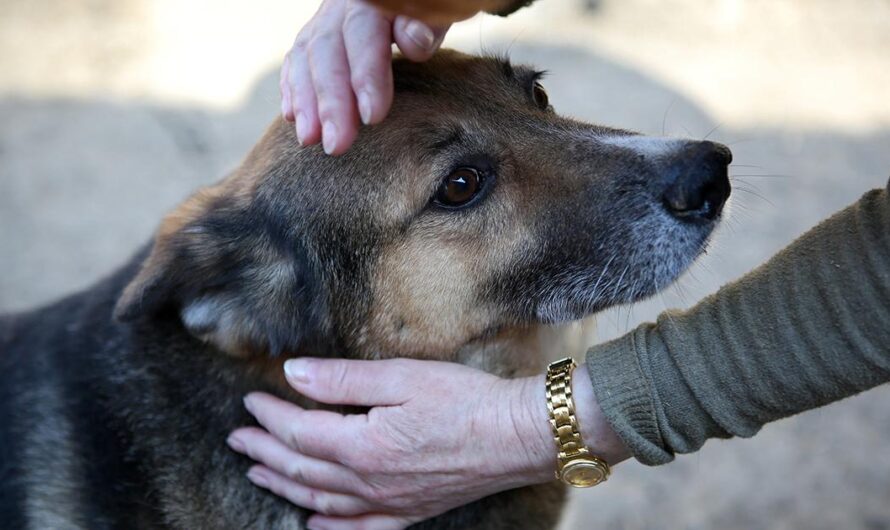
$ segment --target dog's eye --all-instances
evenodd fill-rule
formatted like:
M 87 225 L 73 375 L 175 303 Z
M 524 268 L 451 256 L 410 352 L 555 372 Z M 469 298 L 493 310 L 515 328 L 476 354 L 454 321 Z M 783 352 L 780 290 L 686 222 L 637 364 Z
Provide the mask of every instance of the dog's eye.
M 541 110 L 546 110 L 549 106 L 549 98 L 546 91 L 543 86 L 539 82 L 535 82 L 533 86 L 532 93 L 535 102 Z
M 455 208 L 466 205 L 472 201 L 482 189 L 482 176 L 479 171 L 473 168 L 464 167 L 456 170 L 446 177 L 441 184 L 433 201 L 440 206 Z

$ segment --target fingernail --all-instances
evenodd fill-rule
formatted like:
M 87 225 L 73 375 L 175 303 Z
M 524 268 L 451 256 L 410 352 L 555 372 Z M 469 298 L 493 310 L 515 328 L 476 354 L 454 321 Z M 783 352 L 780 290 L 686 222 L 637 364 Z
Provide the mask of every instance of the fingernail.
M 329 155 L 333 153 L 337 143 L 337 126 L 332 122 L 326 121 L 323 126 L 322 132 L 323 136 L 323 146 L 325 153 Z
M 428 50 L 433 47 L 435 36 L 432 30 L 424 24 L 418 21 L 411 20 L 406 27 L 406 31 L 409 37 L 419 46 L 424 50 Z
M 229 436 L 226 441 L 229 447 L 230 447 L 237 452 L 242 453 L 246 453 L 246 448 L 243 442 L 237 438 L 233 436 Z
M 358 102 L 360 114 L 363 123 L 367 125 L 370 124 L 372 117 L 372 113 L 371 98 L 369 93 L 366 89 L 360 92 L 358 98 Z
M 309 379 L 306 367 L 306 362 L 298 359 L 290 359 L 284 363 L 284 369 L 287 376 L 290 379 L 300 383 L 309 383 Z
M 263 474 L 259 472 L 254 469 L 250 469 L 247 474 L 247 478 L 253 483 L 258 486 L 264 488 L 268 488 L 268 480 Z
M 253 414 L 253 409 L 252 400 L 251 400 L 249 395 L 243 398 L 243 403 L 246 409 L 252 414 Z
M 304 114 L 299 112 L 295 118 L 296 126 L 295 124 L 298 140 L 298 141 L 301 146 L 305 144 L 305 139 L 308 134 L 308 123 Z

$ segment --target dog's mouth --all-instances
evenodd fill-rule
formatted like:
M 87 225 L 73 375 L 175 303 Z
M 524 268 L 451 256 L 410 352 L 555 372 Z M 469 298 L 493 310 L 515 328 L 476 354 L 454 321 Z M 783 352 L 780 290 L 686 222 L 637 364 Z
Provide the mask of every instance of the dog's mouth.
M 581 319 L 613 306 L 634 303 L 651 297 L 677 281 L 706 250 L 714 231 L 720 222 L 725 198 L 716 205 L 707 205 L 699 211 L 708 213 L 692 220 L 679 217 L 658 207 L 632 225 L 627 233 L 607 239 L 598 246 L 603 249 L 593 263 L 581 265 L 566 265 L 556 269 L 548 279 L 535 308 L 535 316 L 541 322 L 552 324 Z

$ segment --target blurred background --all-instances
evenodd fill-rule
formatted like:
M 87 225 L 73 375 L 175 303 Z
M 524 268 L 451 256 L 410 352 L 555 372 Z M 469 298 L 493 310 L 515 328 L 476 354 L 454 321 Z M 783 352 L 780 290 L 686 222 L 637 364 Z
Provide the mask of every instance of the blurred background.
M 453 28 L 445 45 L 467 51 L 509 52 L 514 61 L 532 63 L 551 72 L 545 83 L 557 111 L 583 119 L 653 133 L 724 141 L 735 151 L 731 213 L 706 257 L 674 287 L 647 303 L 606 313 L 599 320 L 600 341 L 619 335 L 667 307 L 686 307 L 759 264 L 819 220 L 851 202 L 868 189 L 885 185 L 890 174 L 890 0 L 543 0 L 507 19 L 482 15 Z M 87 286 L 118 266 L 151 235 L 163 214 L 200 185 L 213 182 L 238 163 L 278 110 L 277 69 L 298 30 L 316 9 L 317 1 L 295 0 L 2 0 L 0 23 L 0 312 L 22 310 Z M 890 529 L 890 387 L 884 386 L 857 397 L 768 426 L 753 440 L 710 441 L 702 451 L 658 468 L 623 463 L 605 486 L 574 493 L 561 529 Z

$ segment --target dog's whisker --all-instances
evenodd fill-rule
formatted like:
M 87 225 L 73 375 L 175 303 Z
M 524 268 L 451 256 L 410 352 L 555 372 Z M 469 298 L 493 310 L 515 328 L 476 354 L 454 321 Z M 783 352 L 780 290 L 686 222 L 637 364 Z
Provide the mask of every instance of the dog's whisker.
M 766 197 L 755 191 L 745 188 L 741 186 L 734 186 L 734 190 L 749 194 L 762 200 L 767 203 L 771 206 L 776 207 L 774 203 Z
M 674 96 L 665 111 L 663 117 L 661 131 L 661 136 L 665 136 L 666 125 L 666 121 L 669 113 L 677 100 L 677 96 Z
M 795 178 L 795 175 L 779 174 L 731 174 L 730 179 L 743 177 L 746 178 Z
M 744 143 L 756 140 L 758 140 L 758 138 L 750 137 L 746 138 L 743 138 L 732 141 L 726 142 L 722 142 L 726 145 L 729 146 L 736 145 L 740 143 Z
M 723 122 L 721 122 L 713 127 L 703 138 L 702 140 L 704 141 L 708 139 L 709 137 L 723 126 Z
M 626 265 L 624 269 L 618 279 L 612 291 L 612 299 L 617 300 L 618 293 L 619 291 L 625 275 L 629 269 L 629 265 Z

